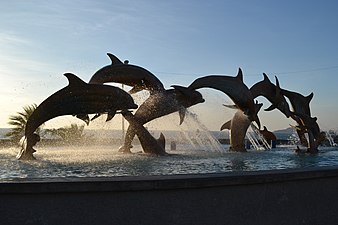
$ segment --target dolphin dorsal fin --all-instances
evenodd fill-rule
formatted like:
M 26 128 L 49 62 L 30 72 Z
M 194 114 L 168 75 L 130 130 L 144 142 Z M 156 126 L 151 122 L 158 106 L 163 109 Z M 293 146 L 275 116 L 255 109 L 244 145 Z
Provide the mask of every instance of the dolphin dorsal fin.
M 243 74 L 241 68 L 239 68 L 238 71 L 238 73 L 236 77 L 238 79 L 242 82 L 243 82 Z
M 279 81 L 277 77 L 278 76 L 275 76 L 276 84 L 276 96 L 280 96 L 281 95 L 281 91 Z
M 263 73 L 263 74 L 264 79 L 262 80 L 271 84 L 272 83 L 269 78 L 267 74 L 265 73 Z
M 270 81 L 266 73 L 263 73 L 264 80 Z
M 68 86 L 82 86 L 86 84 L 85 82 L 75 75 L 71 73 L 65 73 L 64 76 L 66 76 L 68 80 L 69 84 Z
M 312 93 L 307 96 L 306 95 L 307 102 L 308 100 L 309 104 L 312 99 L 314 95 L 314 94 L 315 93 L 311 92 Z
M 107 54 L 111 61 L 111 64 L 114 65 L 123 64 L 123 62 L 114 55 L 110 53 L 107 53 Z

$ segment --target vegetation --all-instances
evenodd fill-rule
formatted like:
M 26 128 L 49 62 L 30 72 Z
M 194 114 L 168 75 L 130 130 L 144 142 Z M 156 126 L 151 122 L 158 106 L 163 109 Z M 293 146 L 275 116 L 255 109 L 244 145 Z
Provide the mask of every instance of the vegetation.
M 50 129 L 46 130 L 46 133 L 48 133 L 51 135 L 60 137 L 64 142 L 77 142 L 83 139 L 85 136 L 83 133 L 84 129 L 84 125 L 79 126 L 76 124 L 70 124 L 72 125 L 56 129 Z
M 26 124 L 28 119 L 37 107 L 36 103 L 31 105 L 28 105 L 23 107 L 23 111 L 22 112 L 18 112 L 14 115 L 9 116 L 9 120 L 8 124 L 12 126 L 11 130 L 4 136 L 8 137 L 13 140 L 17 141 L 21 139 L 24 135 Z M 39 127 L 35 132 L 39 134 L 41 129 Z

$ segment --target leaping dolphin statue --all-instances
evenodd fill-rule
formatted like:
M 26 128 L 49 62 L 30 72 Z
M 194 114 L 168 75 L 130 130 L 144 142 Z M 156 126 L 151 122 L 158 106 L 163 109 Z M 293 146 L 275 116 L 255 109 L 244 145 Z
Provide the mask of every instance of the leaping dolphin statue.
M 111 82 L 120 83 L 134 87 L 128 92 L 131 94 L 136 93 L 144 89 L 149 90 L 151 94 L 160 91 L 164 91 L 165 89 L 161 81 L 153 74 L 149 71 L 139 66 L 133 65 L 127 64 L 129 63 L 124 63 L 114 55 L 110 53 L 106 53 L 111 60 L 111 65 L 107 65 L 96 72 L 91 78 L 89 82 L 91 84 L 101 84 Z
M 308 146 L 308 153 L 318 153 L 318 147 L 323 139 L 322 134 L 318 125 L 316 117 L 311 117 L 310 104 L 311 99 L 312 100 L 313 96 L 313 92 L 307 96 L 303 96 L 302 94 L 295 92 L 283 89 L 281 89 L 281 93 L 288 98 L 290 102 L 293 109 L 293 115 L 291 116 L 298 124 L 298 129 L 296 129 L 297 132 L 303 145 Z M 307 132 L 309 136 L 309 143 L 304 136 L 304 135 Z
M 36 159 L 33 155 L 35 151 L 33 147 L 39 139 L 34 132 L 40 125 L 49 120 L 56 117 L 66 115 L 92 114 L 95 113 L 108 113 L 108 119 L 111 119 L 115 114 L 117 110 L 121 110 L 136 109 L 137 107 L 132 98 L 128 93 L 119 88 L 106 85 L 88 84 L 86 83 L 75 75 L 70 73 L 65 73 L 69 83 L 67 86 L 56 92 L 43 101 L 35 110 L 29 118 L 25 128 L 25 136 L 23 142 L 24 146 L 16 157 L 19 159 Z
M 225 76 L 219 75 L 211 75 L 202 77 L 197 79 L 192 83 L 190 84 L 189 89 L 212 88 L 221 91 L 229 96 L 238 108 L 244 112 L 244 114 L 248 116 L 249 120 L 257 122 L 258 127 L 260 127 L 260 122 L 256 111 L 254 102 L 253 97 L 250 91 L 243 81 L 243 74 L 240 68 L 236 77 Z
M 264 79 L 262 81 L 258 82 L 251 87 L 250 90 L 254 99 L 259 96 L 263 96 L 269 100 L 272 104 L 269 108 L 265 109 L 265 111 L 270 111 L 276 108 L 280 111 L 288 118 L 290 117 L 292 113 L 291 112 L 288 104 L 283 94 L 282 95 L 281 90 L 278 79 L 275 75 L 276 83 L 276 85 L 273 84 L 265 73 L 263 73 L 263 75 Z
M 183 121 L 185 116 L 186 108 L 205 101 L 202 96 L 199 92 L 194 90 L 190 90 L 185 87 L 173 85 L 174 89 L 169 89 L 163 92 L 159 92 L 149 96 L 144 103 L 140 105 L 134 115 L 135 120 L 142 125 L 143 125 L 155 119 L 178 111 L 180 116 L 180 125 Z M 131 144 L 134 137 L 136 133 L 131 123 L 128 128 L 126 133 L 124 145 L 120 147 L 120 151 L 127 153 L 129 153 L 132 146 Z
M 237 110 L 232 119 L 228 121 L 222 125 L 220 130 L 229 129 L 230 133 L 230 151 L 239 152 L 246 152 L 245 144 L 244 142 L 247 131 L 252 121 L 251 121 L 245 113 L 241 110 Z M 258 113 L 263 104 L 261 103 L 259 104 L 255 104 L 255 109 Z
M 266 126 L 263 126 L 263 130 L 259 130 L 260 133 L 269 144 L 273 143 L 271 142 L 277 140 L 277 138 L 275 134 L 267 129 Z
M 156 155 L 166 155 L 165 148 L 165 138 L 163 134 L 161 132 L 160 138 L 157 140 L 150 134 L 148 130 L 144 128 L 144 127 L 135 117 L 131 112 L 127 111 L 123 111 L 121 112 L 124 117 L 129 123 L 130 124 L 129 129 L 131 126 L 134 132 L 135 132 L 139 139 L 144 152 L 149 154 Z

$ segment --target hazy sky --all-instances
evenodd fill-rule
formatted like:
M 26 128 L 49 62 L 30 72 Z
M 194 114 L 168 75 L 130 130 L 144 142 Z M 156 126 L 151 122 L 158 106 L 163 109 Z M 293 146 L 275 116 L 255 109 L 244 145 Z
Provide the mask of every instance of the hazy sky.
M 197 77 L 214 74 L 236 75 L 239 66 L 243 69 L 244 81 L 248 88 L 263 78 L 262 73 L 266 72 L 274 83 L 274 75 L 278 75 L 281 87 L 307 95 L 314 91 L 314 97 L 311 103 L 312 115 L 318 117 L 319 126 L 325 130 L 338 128 L 338 105 L 336 101 L 338 94 L 338 1 L 328 1 L 287 0 L 283 1 L 263 0 L 221 0 L 201 1 L 197 0 L 175 1 L 138 0 L 120 1 L 5 1 L 0 4 L 0 127 L 7 127 L 8 116 L 22 110 L 22 106 L 33 103 L 39 104 L 48 96 L 67 85 L 67 81 L 63 74 L 71 71 L 87 82 L 94 72 L 109 63 L 106 53 L 111 52 L 123 60 L 127 59 L 132 63 L 143 67 L 154 73 L 169 88 L 171 84 L 188 85 Z M 206 103 L 192 108 L 200 117 L 202 121 L 209 129 L 218 130 L 222 123 L 231 118 L 233 111 L 224 108 L 222 104 L 232 102 L 225 94 L 211 89 L 202 89 L 202 93 L 206 99 Z M 268 112 L 261 111 L 259 115 L 263 124 L 273 130 L 286 127 L 295 122 L 284 117 L 278 111 Z M 257 99 L 267 108 L 269 104 L 262 96 Z

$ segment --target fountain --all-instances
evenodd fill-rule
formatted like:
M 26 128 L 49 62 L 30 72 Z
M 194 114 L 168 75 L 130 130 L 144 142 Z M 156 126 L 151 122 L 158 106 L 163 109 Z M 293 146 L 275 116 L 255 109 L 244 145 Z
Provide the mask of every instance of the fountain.
M 262 83 L 255 85 L 249 90 L 243 82 L 243 75 L 240 69 L 236 77 L 224 76 L 208 76 L 199 78 L 186 88 L 175 84 L 172 89 L 166 90 L 156 76 L 141 67 L 123 63 L 115 55 L 109 54 L 112 64 L 96 72 L 88 84 L 72 74 L 65 74 L 69 81 L 69 85 L 53 94 L 40 104 L 27 122 L 23 147 L 18 156 L 19 160 L 15 160 L 13 150 L 6 148 L 1 151 L 1 171 L 10 171 L 1 176 L 0 189 L 2 204 L 0 209 L 3 224 L 102 224 L 109 222 L 115 224 L 316 224 L 337 224 L 338 220 L 334 205 L 338 203 L 335 197 L 338 186 L 338 164 L 335 159 L 338 154 L 337 149 L 323 149 L 317 154 L 296 154 L 288 148 L 278 147 L 269 151 L 260 151 L 252 150 L 242 153 L 245 136 L 249 127 L 257 134 L 261 124 L 257 114 L 262 105 L 253 101 L 259 95 L 263 95 L 274 105 L 268 109 L 277 108 L 286 115 L 303 122 L 299 126 L 309 137 L 309 148 L 311 153 L 316 153 L 320 140 L 314 118 L 294 107 L 294 112 L 288 111 L 284 96 L 294 100 L 286 90 L 280 88 L 276 78 L 276 86 L 268 82 L 266 74 Z M 184 123 L 184 114 L 198 123 L 197 115 L 187 112 L 187 108 L 205 101 L 196 89 L 212 88 L 223 92 L 233 100 L 237 109 L 229 127 L 232 132 L 231 143 L 221 147 L 228 147 L 234 151 L 192 151 L 188 149 L 189 143 L 178 143 L 175 151 L 165 150 L 165 141 L 170 135 L 164 131 L 159 140 L 155 139 L 150 131 L 144 127 L 146 123 L 166 117 L 175 112 L 180 112 L 180 123 Z M 134 136 L 138 136 L 141 146 L 134 146 L 136 151 L 141 150 L 144 154 L 127 154 L 119 153 L 116 146 L 91 146 L 87 143 L 72 149 L 68 146 L 63 147 L 39 146 L 40 138 L 34 132 L 40 124 L 55 117 L 66 115 L 73 115 L 87 123 L 91 121 L 89 114 L 95 114 L 94 119 L 104 113 L 108 113 L 107 120 L 111 120 L 116 113 L 121 113 L 129 123 L 124 149 L 128 149 Z M 130 111 L 137 108 L 131 95 L 142 89 L 148 90 L 150 94 L 144 103 L 134 112 Z M 132 90 L 128 93 L 119 88 L 108 86 L 105 82 L 116 82 L 132 86 Z M 258 87 L 263 84 L 269 86 L 261 94 Z M 79 159 L 72 159 L 72 152 L 76 152 Z M 201 125 L 200 133 L 206 133 L 207 129 Z M 37 151 L 32 147 L 36 144 L 41 148 Z M 203 141 L 197 141 L 202 148 Z M 251 126 L 253 121 L 259 126 Z M 221 146 L 216 140 L 215 146 Z M 210 132 L 206 135 L 212 139 Z

